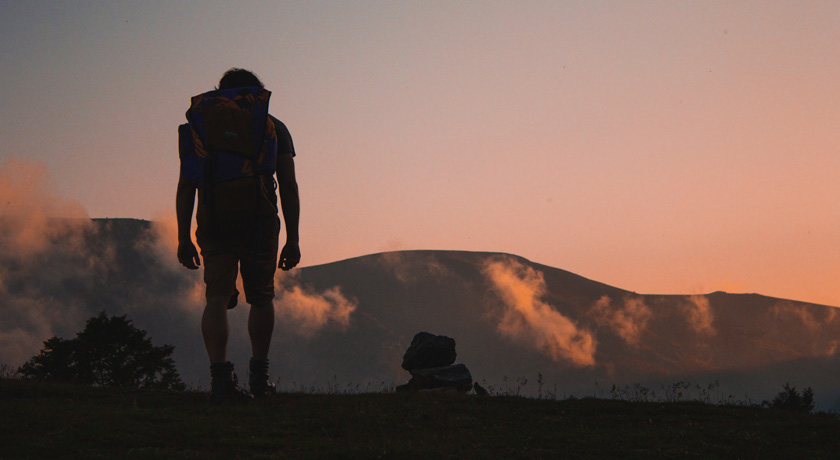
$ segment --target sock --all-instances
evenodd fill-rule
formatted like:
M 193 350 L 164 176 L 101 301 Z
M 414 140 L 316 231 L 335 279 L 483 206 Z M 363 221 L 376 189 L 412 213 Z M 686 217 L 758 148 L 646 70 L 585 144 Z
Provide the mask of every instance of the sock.
M 258 360 L 251 357 L 249 365 L 250 375 L 249 380 L 253 382 L 261 380 L 268 380 L 268 375 L 269 363 L 268 359 L 262 360 Z
M 224 362 L 222 363 L 211 363 L 210 369 L 211 373 L 211 379 L 218 382 L 225 381 L 233 381 L 233 376 L 234 366 L 232 362 Z

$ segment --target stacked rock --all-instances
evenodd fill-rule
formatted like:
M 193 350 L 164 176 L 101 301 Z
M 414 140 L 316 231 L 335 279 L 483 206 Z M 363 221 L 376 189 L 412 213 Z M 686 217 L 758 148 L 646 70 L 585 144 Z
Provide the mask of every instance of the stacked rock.
M 445 388 L 452 388 L 462 392 L 470 391 L 473 387 L 472 376 L 464 364 L 453 364 L 456 358 L 455 340 L 445 336 L 438 336 L 425 332 L 420 332 L 414 336 L 410 346 L 404 355 L 402 365 L 403 369 L 409 371 L 412 377 L 408 383 L 396 387 L 397 392 L 410 392 L 422 390 Z

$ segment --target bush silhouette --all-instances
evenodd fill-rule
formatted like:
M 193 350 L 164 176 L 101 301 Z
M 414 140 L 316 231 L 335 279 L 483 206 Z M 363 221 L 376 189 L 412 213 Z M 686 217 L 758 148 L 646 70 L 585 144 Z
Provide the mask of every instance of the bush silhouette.
M 69 340 L 53 337 L 44 342 L 44 346 L 39 355 L 33 357 L 17 370 L 23 377 L 50 381 L 82 383 L 97 386 L 115 386 L 139 388 L 163 388 L 181 390 L 186 388 L 177 372 L 171 357 L 174 347 L 169 345 L 153 346 L 145 331 L 135 328 L 125 315 L 109 317 L 103 312 L 89 319 L 84 330 L 78 333 L 76 338 Z
M 804 390 L 801 395 L 797 390 L 795 386 L 793 387 L 786 383 L 783 390 L 770 402 L 764 400 L 763 405 L 770 408 L 798 412 L 810 413 L 814 411 L 815 406 L 814 401 L 814 393 L 813 389 L 809 387 Z

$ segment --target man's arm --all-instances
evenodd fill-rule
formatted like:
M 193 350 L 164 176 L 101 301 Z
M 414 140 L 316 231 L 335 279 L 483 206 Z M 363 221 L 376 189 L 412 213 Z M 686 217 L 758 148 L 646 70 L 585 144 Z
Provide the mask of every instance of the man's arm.
M 300 206 L 298 187 L 296 180 L 294 161 L 292 153 L 283 153 L 278 155 L 276 172 L 278 184 L 278 191 L 281 207 L 286 229 L 286 243 L 281 252 L 278 267 L 285 271 L 294 267 L 299 263 L 301 256 L 299 246 L 299 228 Z
M 178 230 L 178 240 L 179 242 L 177 255 L 180 263 L 190 269 L 197 269 L 200 264 L 200 258 L 195 246 L 192 242 L 191 235 L 191 227 L 197 187 L 195 183 L 180 176 L 177 188 L 176 199 L 176 211 Z

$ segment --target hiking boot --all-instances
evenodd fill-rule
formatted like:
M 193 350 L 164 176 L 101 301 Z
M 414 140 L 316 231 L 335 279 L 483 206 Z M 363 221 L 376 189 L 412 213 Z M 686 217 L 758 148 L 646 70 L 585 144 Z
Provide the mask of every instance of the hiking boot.
M 229 362 L 221 363 L 211 364 L 211 402 L 216 403 L 245 403 L 253 399 L 253 395 L 238 385 L 238 379 L 236 375 L 233 371 L 233 364 Z
M 270 396 L 276 394 L 276 385 L 270 381 L 268 374 L 268 369 L 269 367 L 268 360 L 257 360 L 252 358 L 250 361 L 250 366 L 249 385 L 251 393 L 256 397 L 261 397 Z
M 211 385 L 211 402 L 216 404 L 227 403 L 246 403 L 254 399 L 253 395 L 238 385 L 238 380 L 235 374 L 233 374 L 233 380 L 213 381 Z
M 267 378 L 256 381 L 251 380 L 249 385 L 250 387 L 250 391 L 254 398 L 258 398 L 275 395 L 276 393 L 276 385 Z

